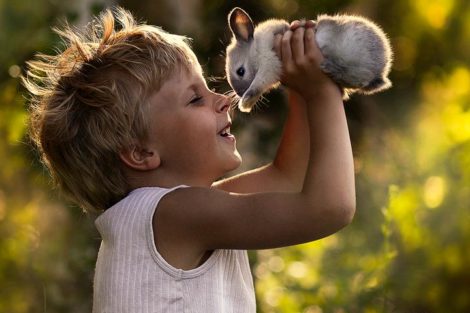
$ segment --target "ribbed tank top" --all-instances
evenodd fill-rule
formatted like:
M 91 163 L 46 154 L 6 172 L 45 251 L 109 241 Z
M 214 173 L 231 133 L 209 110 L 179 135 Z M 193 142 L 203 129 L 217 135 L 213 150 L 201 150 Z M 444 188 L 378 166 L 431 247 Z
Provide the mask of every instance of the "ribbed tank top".
M 199 267 L 189 270 L 178 269 L 170 265 L 157 251 L 154 241 L 152 222 L 153 215 L 161 198 L 172 190 L 187 186 L 179 186 L 169 189 L 154 187 L 146 187 L 135 189 L 126 197 L 103 213 L 95 220 L 95 224 L 102 238 L 97 260 L 94 280 L 93 313 L 239 313 L 255 313 L 256 309 L 254 287 L 246 250 L 233 250 L 223 249 L 215 250 L 209 258 Z

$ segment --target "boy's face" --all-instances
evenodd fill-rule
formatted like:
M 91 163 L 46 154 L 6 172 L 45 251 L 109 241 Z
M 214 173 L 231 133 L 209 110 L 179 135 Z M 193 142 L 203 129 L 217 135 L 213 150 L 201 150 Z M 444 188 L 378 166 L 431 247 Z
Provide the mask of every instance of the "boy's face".
M 187 183 L 209 185 L 227 172 L 237 168 L 241 163 L 241 158 L 236 148 L 236 141 L 233 135 L 225 133 L 224 129 L 229 133 L 231 121 L 228 111 L 230 104 L 229 98 L 221 94 L 215 93 L 209 90 L 199 68 L 195 66 L 189 73 L 184 70 L 177 70 L 150 99 L 150 121 L 149 144 L 155 147 L 161 159 L 160 169 L 179 179 L 183 183 Z

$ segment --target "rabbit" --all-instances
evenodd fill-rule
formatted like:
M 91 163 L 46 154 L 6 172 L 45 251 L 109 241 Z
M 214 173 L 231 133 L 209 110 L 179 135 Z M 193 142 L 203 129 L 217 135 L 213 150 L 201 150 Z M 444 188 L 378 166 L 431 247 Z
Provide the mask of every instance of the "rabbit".
M 344 101 L 353 93 L 372 94 L 391 87 L 391 82 L 387 77 L 390 71 L 392 60 L 392 51 L 388 38 L 380 27 L 364 17 L 349 15 L 319 15 L 315 23 L 315 39 L 324 59 L 320 66 L 321 70 L 341 87 Z M 249 112 L 263 93 L 278 86 L 282 69 L 281 61 L 273 50 L 275 34 L 282 34 L 289 29 L 289 25 L 285 20 L 271 19 L 261 23 L 255 27 L 250 17 L 243 9 L 236 7 L 228 14 L 228 24 L 233 35 L 232 40 L 226 51 L 226 75 L 229 83 L 235 92 L 240 98 L 238 105 L 241 112 Z

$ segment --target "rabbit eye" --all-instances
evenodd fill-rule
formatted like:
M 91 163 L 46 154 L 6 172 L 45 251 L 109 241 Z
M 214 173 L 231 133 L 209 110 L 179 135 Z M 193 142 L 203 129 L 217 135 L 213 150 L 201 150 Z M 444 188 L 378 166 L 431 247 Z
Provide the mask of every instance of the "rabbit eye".
M 238 68 L 236 72 L 238 76 L 243 77 L 244 73 L 245 73 L 245 69 L 243 67 L 239 67 L 241 68 Z

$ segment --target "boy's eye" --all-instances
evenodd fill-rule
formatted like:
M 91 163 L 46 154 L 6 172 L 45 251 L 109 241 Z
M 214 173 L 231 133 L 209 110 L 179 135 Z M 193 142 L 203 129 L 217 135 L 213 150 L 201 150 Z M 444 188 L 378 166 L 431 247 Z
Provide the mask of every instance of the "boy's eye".
M 196 96 L 188 103 L 192 104 L 197 103 L 201 101 L 203 97 L 201 96 Z

